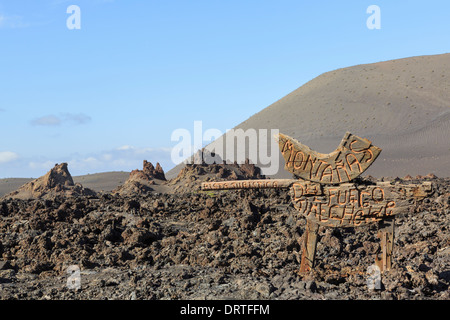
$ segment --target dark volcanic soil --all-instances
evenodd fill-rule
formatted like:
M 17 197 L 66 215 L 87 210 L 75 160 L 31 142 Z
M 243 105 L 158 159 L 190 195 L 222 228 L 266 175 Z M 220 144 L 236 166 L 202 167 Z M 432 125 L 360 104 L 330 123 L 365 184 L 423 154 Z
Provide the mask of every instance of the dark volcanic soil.
M 12 199 L 0 201 L 0 299 L 449 299 L 450 269 L 450 217 L 449 213 L 450 179 L 432 179 L 436 192 L 412 208 L 409 213 L 396 218 L 393 270 L 382 274 L 382 289 L 373 291 L 367 288 L 367 270 L 374 262 L 374 254 L 379 245 L 376 226 L 341 229 L 320 229 L 320 239 L 317 249 L 317 265 L 314 271 L 304 276 L 298 275 L 302 236 L 306 220 L 293 209 L 287 190 L 256 190 L 207 192 L 197 191 L 181 194 L 152 194 L 133 197 L 107 194 L 77 197 L 57 197 L 45 200 L 28 200 Z M 76 264 L 81 268 L 81 289 L 77 290 L 67 288 L 67 267 Z

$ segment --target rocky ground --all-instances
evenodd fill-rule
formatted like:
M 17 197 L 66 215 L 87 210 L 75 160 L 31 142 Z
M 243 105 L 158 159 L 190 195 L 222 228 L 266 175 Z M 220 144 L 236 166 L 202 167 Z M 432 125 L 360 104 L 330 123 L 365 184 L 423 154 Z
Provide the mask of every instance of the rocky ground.
M 148 193 L 126 195 L 114 193 L 74 196 L 58 195 L 45 199 L 3 199 L 0 204 L 0 299 L 219 299 L 393 299 L 406 300 L 419 299 L 448 300 L 450 279 L 450 179 L 427 178 L 434 186 L 434 194 L 412 207 L 410 211 L 396 218 L 393 269 L 382 274 L 381 289 L 369 290 L 367 269 L 374 263 L 374 255 L 379 246 L 376 225 L 357 228 L 333 229 L 320 227 L 317 254 L 317 267 L 307 275 L 298 274 L 305 219 L 295 211 L 287 190 L 257 190 L 201 191 L 197 189 L 176 194 Z M 78 290 L 68 287 L 68 267 L 76 264 L 80 269 L 81 286 Z M 413 179 L 402 183 L 419 182 Z

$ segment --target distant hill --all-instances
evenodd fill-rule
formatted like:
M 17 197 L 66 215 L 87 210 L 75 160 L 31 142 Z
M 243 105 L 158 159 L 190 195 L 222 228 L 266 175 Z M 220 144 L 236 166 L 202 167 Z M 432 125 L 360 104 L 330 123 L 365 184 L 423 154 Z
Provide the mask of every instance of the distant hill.
M 365 173 L 378 177 L 385 176 L 425 175 L 431 173 L 441 176 L 450 177 L 450 53 L 440 55 L 422 56 L 354 66 L 332 71 L 322 74 L 238 125 L 233 129 L 277 129 L 319 152 L 328 153 L 336 149 L 346 131 L 370 140 L 382 149 L 380 156 Z M 280 169 L 273 177 L 292 177 L 283 169 L 284 161 L 279 153 Z M 165 174 L 167 178 L 174 178 L 184 165 L 180 164 Z M 225 135 L 209 145 L 216 145 Z M 261 166 L 265 175 L 264 166 L 258 162 L 256 164 Z M 224 155 L 219 150 L 215 150 L 220 155 Z
M 92 174 L 80 176 L 74 176 L 73 179 L 75 183 L 81 183 L 84 187 L 89 188 L 98 192 L 103 190 L 104 191 L 111 191 L 118 186 L 122 184 L 129 178 L 130 172 L 118 171 L 120 172 L 108 172 Z

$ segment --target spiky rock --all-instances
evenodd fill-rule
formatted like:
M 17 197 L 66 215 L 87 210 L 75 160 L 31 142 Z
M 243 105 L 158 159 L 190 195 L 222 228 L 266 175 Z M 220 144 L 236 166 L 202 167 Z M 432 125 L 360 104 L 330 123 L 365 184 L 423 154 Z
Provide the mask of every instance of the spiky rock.
M 48 199 L 57 196 L 94 196 L 97 194 L 92 190 L 84 187 L 80 184 L 75 184 L 69 171 L 67 163 L 58 164 L 43 176 L 28 183 L 22 186 L 17 190 L 5 196 L 4 198 L 25 199 Z

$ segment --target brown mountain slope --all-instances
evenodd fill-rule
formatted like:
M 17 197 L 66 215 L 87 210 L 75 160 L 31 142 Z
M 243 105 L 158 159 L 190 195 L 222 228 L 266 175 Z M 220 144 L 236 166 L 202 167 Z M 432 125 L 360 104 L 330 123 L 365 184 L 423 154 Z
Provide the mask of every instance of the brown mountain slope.
M 261 111 L 235 127 L 245 129 L 277 129 L 319 152 L 328 153 L 335 150 L 346 131 L 370 140 L 383 150 L 377 160 L 365 173 L 377 176 L 401 176 L 434 173 L 439 176 L 450 176 L 450 54 L 414 57 L 356 66 L 340 69 L 322 74 Z M 273 177 L 291 177 L 283 170 L 284 161 L 279 154 L 279 171 Z M 167 172 L 166 177 L 171 178 L 181 170 L 182 164 Z M 223 136 L 208 147 L 216 146 Z M 259 161 L 255 163 L 261 166 L 265 174 L 264 167 Z M 220 150 L 215 150 L 217 154 L 223 155 Z

